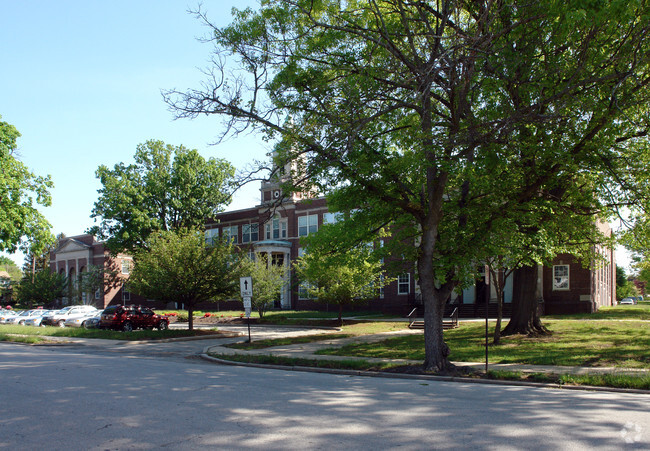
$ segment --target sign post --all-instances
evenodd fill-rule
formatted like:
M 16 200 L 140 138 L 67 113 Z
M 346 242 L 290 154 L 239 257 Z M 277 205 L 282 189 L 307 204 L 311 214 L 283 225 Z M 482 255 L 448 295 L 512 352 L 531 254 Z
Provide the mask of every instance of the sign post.
M 248 331 L 248 343 L 252 342 L 251 341 L 250 322 L 250 318 L 252 307 L 252 277 L 240 277 L 240 290 L 243 301 L 245 311 L 245 315 L 247 319 Z

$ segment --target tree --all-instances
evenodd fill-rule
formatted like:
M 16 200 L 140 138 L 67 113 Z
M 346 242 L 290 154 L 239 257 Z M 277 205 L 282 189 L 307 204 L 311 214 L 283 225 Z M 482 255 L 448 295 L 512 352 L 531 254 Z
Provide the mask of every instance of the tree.
M 279 300 L 285 283 L 285 267 L 274 265 L 269 262 L 265 255 L 257 254 L 254 261 L 250 261 L 245 267 L 243 275 L 251 275 L 253 286 L 253 296 L 251 300 L 252 307 L 258 311 L 260 318 L 262 318 L 267 309 L 273 306 L 275 301 Z
M 168 231 L 202 226 L 207 218 L 211 217 L 230 201 L 229 182 L 234 174 L 234 169 L 226 160 L 211 158 L 206 160 L 195 150 L 190 150 L 182 146 L 171 146 L 157 140 L 150 140 L 138 146 L 134 157 L 135 164 L 126 165 L 122 163 L 116 164 L 112 170 L 102 164 L 95 173 L 103 186 L 99 191 L 99 198 L 95 203 L 91 217 L 101 220 L 99 224 L 91 228 L 89 232 L 106 241 L 106 246 L 114 253 L 125 251 L 133 252 L 144 245 L 151 233 L 158 231 Z
M 9 258 L 5 256 L 0 256 L 0 271 L 5 272 L 9 275 L 10 280 L 15 282 L 19 281 L 22 277 L 22 272 L 20 268 L 16 265 L 14 261 Z
M 15 286 L 17 286 L 22 276 L 22 272 L 18 266 L 9 258 L 5 256 L 0 256 L 0 299 L 4 300 L 5 298 L 10 299 L 13 293 Z
M 50 225 L 43 215 L 37 210 L 37 204 L 46 207 L 51 205 L 51 197 L 48 190 L 53 187 L 50 177 L 37 176 L 16 158 L 17 140 L 21 135 L 13 125 L 0 121 L 0 251 L 15 252 L 24 238 L 37 239 L 43 236 L 50 236 Z
M 297 277 L 301 283 L 300 289 L 305 291 L 307 297 L 314 299 L 322 303 L 338 305 L 338 320 L 342 325 L 342 318 L 343 306 L 367 301 L 377 297 L 379 291 L 389 280 L 385 277 L 382 261 L 373 254 L 372 246 L 361 245 L 337 252 L 332 249 L 330 236 L 334 235 L 334 225 L 324 226 L 315 236 L 308 236 L 300 242 L 305 245 L 305 252 L 294 264 Z
M 328 196 L 328 204 L 339 211 L 354 211 L 349 220 L 361 225 L 366 235 L 360 242 L 373 240 L 373 232 L 390 225 L 394 245 L 403 244 L 398 254 L 415 261 L 425 309 L 425 369 L 434 371 L 451 368 L 442 328 L 443 308 L 453 289 L 472 272 L 499 217 L 523 208 L 542 217 L 558 206 L 557 212 L 575 217 L 595 215 L 616 203 L 625 187 L 619 184 L 633 142 L 646 139 L 648 126 L 650 17 L 647 5 L 631 1 L 583 3 L 547 1 L 411 2 L 404 0 L 341 3 L 337 0 L 270 0 L 258 10 L 236 11 L 233 23 L 223 29 L 212 27 L 217 63 L 203 89 L 164 94 L 179 118 L 211 113 L 225 117 L 226 133 L 236 134 L 253 127 L 276 139 L 276 167 L 283 168 L 292 162 L 302 164 L 306 175 L 283 189 L 307 192 L 316 187 Z M 527 295 L 524 310 L 530 311 L 534 305 Z M 199 10 L 196 14 L 210 26 L 208 18 Z
M 199 302 L 213 301 L 217 298 L 226 298 L 236 295 L 239 289 L 239 278 L 245 266 L 243 258 L 236 252 L 230 241 L 222 240 L 214 241 L 211 246 L 206 246 L 203 233 L 197 229 L 180 229 L 175 231 L 162 231 L 150 235 L 146 243 L 146 249 L 142 249 L 134 255 L 134 267 L 130 274 L 129 285 L 131 291 L 148 298 L 169 302 L 183 302 L 188 310 L 189 330 L 193 329 L 193 311 Z
M 19 301 L 27 306 L 32 306 L 41 305 L 51 307 L 55 305 L 57 301 L 68 295 L 68 281 L 65 275 L 51 272 L 50 270 L 37 271 L 34 275 L 26 275 L 22 280 L 17 290 L 17 296 Z

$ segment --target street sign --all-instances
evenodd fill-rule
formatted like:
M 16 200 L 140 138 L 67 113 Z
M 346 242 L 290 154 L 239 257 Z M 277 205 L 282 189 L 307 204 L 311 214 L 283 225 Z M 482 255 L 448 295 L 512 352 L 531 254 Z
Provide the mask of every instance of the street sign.
M 246 310 L 250 310 L 252 307 L 251 297 L 244 297 L 243 299 L 243 303 L 244 307 Z
M 240 280 L 240 289 L 242 298 L 251 298 L 253 294 L 252 281 L 252 277 L 241 277 Z

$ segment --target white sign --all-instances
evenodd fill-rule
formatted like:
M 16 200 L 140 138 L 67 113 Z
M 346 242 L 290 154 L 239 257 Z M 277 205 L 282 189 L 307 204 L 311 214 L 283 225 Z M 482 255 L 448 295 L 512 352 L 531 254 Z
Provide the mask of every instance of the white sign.
M 251 297 L 244 297 L 243 299 L 243 303 L 244 307 L 246 310 L 250 310 L 252 307 Z
M 251 298 L 253 294 L 252 281 L 252 277 L 241 277 L 240 280 L 240 289 L 242 298 Z

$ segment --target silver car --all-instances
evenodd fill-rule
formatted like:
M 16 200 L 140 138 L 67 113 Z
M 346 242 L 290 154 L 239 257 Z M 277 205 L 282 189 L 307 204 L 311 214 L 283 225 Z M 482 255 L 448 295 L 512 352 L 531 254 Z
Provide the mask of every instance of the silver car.
M 38 316 L 42 316 L 40 312 L 42 312 L 42 309 L 35 309 L 31 310 L 26 310 L 22 312 L 18 315 L 5 320 L 4 324 L 24 325 L 26 320 L 30 318 Z
M 51 310 L 41 310 L 41 314 L 36 316 L 33 316 L 25 320 L 24 325 L 27 326 L 35 326 L 37 327 L 41 325 L 42 320 L 45 315 L 49 314 L 53 311 Z
M 71 317 L 65 320 L 64 325 L 66 327 L 89 328 L 93 328 L 90 324 L 95 324 L 99 321 L 92 321 L 96 318 L 99 319 L 103 310 L 102 311 L 90 312 L 82 316 L 77 316 Z

